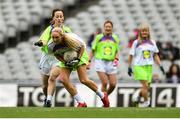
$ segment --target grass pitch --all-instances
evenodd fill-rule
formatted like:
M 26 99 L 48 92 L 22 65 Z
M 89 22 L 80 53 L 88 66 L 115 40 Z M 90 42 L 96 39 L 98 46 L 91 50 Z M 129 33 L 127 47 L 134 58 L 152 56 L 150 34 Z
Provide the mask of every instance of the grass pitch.
M 155 118 L 153 117 L 160 118 L 180 118 L 180 108 L 131 108 L 106 108 L 84 108 L 64 107 L 56 107 L 52 108 L 34 107 L 1 107 L 0 110 L 0 118 L 13 118 L 11 117 L 18 118 L 27 118 L 25 117 L 32 118 L 128 118 Z

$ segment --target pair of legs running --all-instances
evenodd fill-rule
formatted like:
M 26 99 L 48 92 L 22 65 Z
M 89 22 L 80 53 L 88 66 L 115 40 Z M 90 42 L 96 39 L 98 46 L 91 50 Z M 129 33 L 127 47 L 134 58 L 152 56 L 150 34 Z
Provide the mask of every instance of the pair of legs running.
M 76 88 L 75 87 L 71 82 L 70 78 L 71 70 L 70 68 L 62 67 L 59 69 L 60 68 L 58 67 L 51 69 L 52 72 L 56 72 L 56 70 L 60 69 L 60 73 L 58 77 L 56 77 L 58 72 L 51 76 L 50 75 L 49 82 L 48 91 L 47 102 L 50 103 L 54 92 L 55 83 L 56 79 L 60 80 L 61 82 L 67 90 L 71 95 L 77 102 L 78 103 L 78 107 L 87 107 L 86 103 L 85 102 L 79 95 Z M 87 65 L 81 65 L 77 68 L 77 72 L 80 82 L 88 87 L 94 91 L 101 99 L 104 105 L 104 107 L 109 107 L 109 101 L 107 93 L 105 92 L 100 91 L 95 83 L 87 77 L 86 66 Z
M 110 95 L 113 91 L 116 86 L 117 82 L 116 78 L 116 74 L 108 74 L 104 72 L 97 71 L 97 73 L 100 79 L 102 85 L 101 89 L 103 92 L 107 92 L 108 95 Z M 108 85 L 109 83 L 109 87 Z
M 150 100 L 147 98 L 149 97 L 148 94 L 149 94 L 150 82 L 149 84 L 147 80 L 142 80 L 140 81 L 142 85 L 139 95 L 139 98 L 142 97 L 144 98 L 144 102 L 139 104 L 138 106 L 141 107 L 148 107 L 150 104 Z
M 53 98 L 49 95 L 53 95 L 55 90 L 56 85 L 56 81 L 55 80 L 58 76 L 60 74 L 60 70 L 57 66 L 53 66 L 50 71 L 49 75 L 42 75 L 43 84 L 42 85 L 42 89 L 45 96 L 44 105 L 44 107 L 48 107 L 52 105 L 48 104 L 50 105 L 47 104 L 47 100 Z

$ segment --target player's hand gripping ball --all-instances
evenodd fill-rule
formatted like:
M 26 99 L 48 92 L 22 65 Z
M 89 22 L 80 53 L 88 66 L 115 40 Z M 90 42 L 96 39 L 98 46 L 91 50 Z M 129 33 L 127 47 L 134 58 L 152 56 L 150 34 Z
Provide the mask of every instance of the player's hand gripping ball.
M 78 55 L 78 53 L 76 51 L 72 50 L 65 52 L 63 57 L 65 62 L 68 62 L 72 60 L 77 59 Z
M 65 65 L 69 67 L 75 66 L 78 65 L 78 64 L 80 60 L 78 58 L 78 53 L 75 51 L 72 50 L 70 51 L 65 52 L 63 57 L 65 61 Z

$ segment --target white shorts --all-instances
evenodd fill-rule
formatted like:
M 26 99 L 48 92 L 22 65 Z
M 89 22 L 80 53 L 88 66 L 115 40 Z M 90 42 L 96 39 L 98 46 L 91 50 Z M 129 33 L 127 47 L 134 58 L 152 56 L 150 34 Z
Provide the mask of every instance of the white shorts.
M 117 72 L 117 66 L 113 66 L 113 61 L 107 61 L 99 59 L 95 59 L 95 70 L 100 72 L 104 72 L 108 74 L 116 74 Z
M 45 75 L 50 75 L 50 71 L 53 65 L 54 66 L 58 65 L 58 63 L 59 62 L 55 57 L 55 56 L 43 53 L 40 60 L 39 64 L 39 68 L 42 74 Z

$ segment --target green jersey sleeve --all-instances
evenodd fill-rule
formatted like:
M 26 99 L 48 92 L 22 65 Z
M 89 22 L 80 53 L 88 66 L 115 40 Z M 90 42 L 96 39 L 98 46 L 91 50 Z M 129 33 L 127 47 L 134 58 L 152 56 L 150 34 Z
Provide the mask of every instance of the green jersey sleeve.
M 45 30 L 41 35 L 39 39 L 40 40 L 42 41 L 44 45 L 47 45 L 48 41 L 49 41 L 51 36 L 50 37 L 51 33 L 50 35 L 51 30 L 51 26 L 48 26 Z
M 116 42 L 116 48 L 118 52 L 120 48 L 120 39 L 118 35 L 114 34 L 112 35 Z
M 71 33 L 72 31 L 69 27 L 65 26 L 63 26 L 63 30 L 67 33 Z
M 48 53 L 48 47 L 47 47 L 49 40 L 50 42 L 51 36 L 51 26 L 48 26 L 41 35 L 39 39 L 40 40 L 43 42 L 43 46 L 41 47 L 41 51 L 45 53 Z

